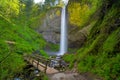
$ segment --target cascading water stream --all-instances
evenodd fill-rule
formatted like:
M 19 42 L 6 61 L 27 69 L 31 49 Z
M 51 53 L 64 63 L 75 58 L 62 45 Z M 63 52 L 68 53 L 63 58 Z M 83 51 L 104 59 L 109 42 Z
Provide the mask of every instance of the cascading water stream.
M 67 45 L 68 47 L 67 34 L 67 28 L 66 15 L 66 6 L 68 2 L 65 2 L 65 6 L 62 8 L 61 21 L 61 31 L 60 44 L 60 51 L 59 55 L 62 55 L 67 52 L 67 47 L 68 49 Z

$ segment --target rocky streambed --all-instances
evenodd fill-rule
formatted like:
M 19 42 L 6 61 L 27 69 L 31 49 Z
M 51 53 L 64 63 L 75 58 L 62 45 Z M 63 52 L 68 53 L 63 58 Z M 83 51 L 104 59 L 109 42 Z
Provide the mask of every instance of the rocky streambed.
M 36 68 L 29 64 L 27 64 L 27 65 L 23 70 L 22 72 L 15 74 L 13 78 L 9 80 L 43 80 L 44 77 L 45 79 L 45 74 L 44 73 L 40 71 Z

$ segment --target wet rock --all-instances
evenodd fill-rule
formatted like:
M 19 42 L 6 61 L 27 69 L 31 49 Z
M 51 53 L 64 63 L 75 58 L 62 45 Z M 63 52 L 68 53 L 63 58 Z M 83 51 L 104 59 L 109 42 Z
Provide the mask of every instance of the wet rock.
M 14 78 L 14 80 L 22 80 L 19 78 Z

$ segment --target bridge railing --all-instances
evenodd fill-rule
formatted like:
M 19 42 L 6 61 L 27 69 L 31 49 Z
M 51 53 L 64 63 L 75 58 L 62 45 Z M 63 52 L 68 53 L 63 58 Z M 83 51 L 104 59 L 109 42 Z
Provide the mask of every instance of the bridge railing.
M 68 66 L 68 64 L 67 63 L 65 63 L 65 61 L 63 61 L 62 59 L 56 59 L 56 58 L 46 58 L 46 57 L 37 54 L 28 54 L 24 56 L 25 60 L 29 61 L 29 62 L 31 62 L 32 65 L 35 63 L 38 65 L 36 66 L 38 68 L 38 66 L 42 66 L 44 68 L 44 71 L 46 73 L 46 71 L 48 66 L 51 67 L 59 71 L 65 71 Z M 41 65 L 40 63 L 42 63 Z M 44 64 L 44 65 L 43 65 Z
M 50 63 L 50 59 L 44 57 L 37 54 L 26 54 L 25 56 L 24 54 L 24 59 L 30 62 L 31 62 L 31 64 L 37 63 L 36 64 L 38 65 L 36 67 L 38 68 L 39 65 L 43 67 L 44 69 L 45 74 L 46 73 L 47 67 Z M 41 63 L 42 63 L 42 64 L 41 65 Z M 43 66 L 43 64 L 44 64 L 44 65 Z

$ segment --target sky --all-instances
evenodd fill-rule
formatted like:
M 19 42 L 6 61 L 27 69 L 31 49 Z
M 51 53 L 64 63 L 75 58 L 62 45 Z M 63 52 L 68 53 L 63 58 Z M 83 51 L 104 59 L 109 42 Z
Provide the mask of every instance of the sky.
M 42 3 L 46 0 L 34 0 L 35 3 L 43 2 Z
M 39 3 L 40 2 L 44 3 L 45 0 L 34 0 L 35 3 Z M 69 0 L 63 0 L 65 2 Z

